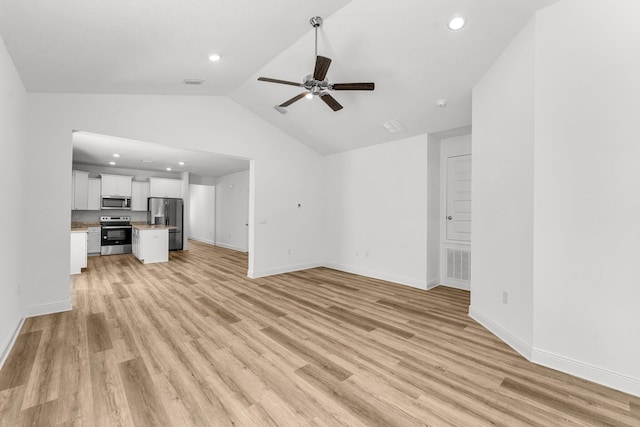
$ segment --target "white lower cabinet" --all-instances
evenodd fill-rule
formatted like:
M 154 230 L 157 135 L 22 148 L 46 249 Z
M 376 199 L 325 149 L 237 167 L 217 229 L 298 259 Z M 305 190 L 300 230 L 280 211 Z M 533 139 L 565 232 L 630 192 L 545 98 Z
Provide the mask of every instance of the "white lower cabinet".
M 95 255 L 99 255 L 101 250 L 101 227 L 88 227 L 87 252 L 89 254 Z
M 82 268 L 86 268 L 87 264 L 87 232 L 71 232 L 70 239 L 71 252 L 70 255 L 70 274 L 80 274 Z
M 142 229 L 134 227 L 132 233 L 132 252 L 141 262 L 145 264 L 163 262 L 168 262 L 169 245 L 168 242 L 168 229 Z

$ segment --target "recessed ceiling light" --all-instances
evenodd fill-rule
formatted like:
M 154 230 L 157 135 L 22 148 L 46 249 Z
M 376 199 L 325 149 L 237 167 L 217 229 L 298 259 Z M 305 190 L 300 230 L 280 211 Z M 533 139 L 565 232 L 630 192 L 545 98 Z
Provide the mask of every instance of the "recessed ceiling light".
M 115 153 L 114 152 L 113 157 L 119 158 L 117 157 L 120 157 L 120 154 Z
M 440 108 L 444 108 L 447 107 L 448 103 L 448 101 L 444 99 L 441 99 L 436 101 L 436 105 Z
M 110 160 L 109 165 L 115 165 L 117 164 L 113 161 L 111 161 Z
M 169 167 L 166 168 L 167 171 L 171 171 L 173 169 Z
M 448 25 L 449 29 L 455 31 L 459 30 L 464 27 L 465 23 L 465 19 L 461 16 L 455 16 L 449 21 Z
M 213 62 L 216 62 L 220 60 L 221 59 L 221 55 L 217 54 L 213 54 L 209 56 L 209 60 Z
M 185 164 L 185 163 L 181 161 L 182 162 L 177 163 L 182 166 Z

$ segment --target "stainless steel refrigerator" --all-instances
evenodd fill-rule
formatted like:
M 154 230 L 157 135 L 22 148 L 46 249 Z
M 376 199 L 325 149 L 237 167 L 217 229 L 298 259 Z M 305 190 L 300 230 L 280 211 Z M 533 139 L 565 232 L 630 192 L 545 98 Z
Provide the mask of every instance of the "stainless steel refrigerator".
M 148 200 L 148 223 L 154 225 L 166 225 L 177 227 L 169 230 L 169 250 L 183 250 L 183 200 L 178 198 L 166 198 L 150 197 Z

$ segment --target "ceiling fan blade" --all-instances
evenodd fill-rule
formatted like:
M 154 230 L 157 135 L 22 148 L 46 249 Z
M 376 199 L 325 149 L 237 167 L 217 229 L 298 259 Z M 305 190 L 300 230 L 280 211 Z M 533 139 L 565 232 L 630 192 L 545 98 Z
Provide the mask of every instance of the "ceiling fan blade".
M 336 90 L 374 90 L 375 85 L 372 81 L 368 83 L 336 83 L 331 85 L 331 89 Z
M 320 95 L 320 97 L 333 111 L 337 111 L 343 108 L 343 106 L 330 95 L 328 94 L 322 94 L 324 95 Z
M 286 107 L 301 99 L 306 96 L 308 92 L 305 92 L 301 93 L 279 105 L 279 107 Z
M 269 78 L 265 77 L 259 77 L 258 80 L 261 81 L 276 83 L 290 85 L 300 87 L 304 87 L 303 83 L 298 83 L 276 79 Z
M 322 81 L 324 80 L 328 71 L 329 67 L 331 63 L 331 59 L 326 57 L 321 56 L 317 56 L 316 61 L 313 77 L 315 80 Z

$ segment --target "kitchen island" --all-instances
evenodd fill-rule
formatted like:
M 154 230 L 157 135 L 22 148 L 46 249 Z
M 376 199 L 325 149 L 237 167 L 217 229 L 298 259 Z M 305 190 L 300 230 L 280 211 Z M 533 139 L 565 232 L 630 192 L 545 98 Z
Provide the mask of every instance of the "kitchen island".
M 163 262 L 168 262 L 169 244 L 169 230 L 177 228 L 173 226 L 139 224 L 132 224 L 132 253 L 144 264 Z

